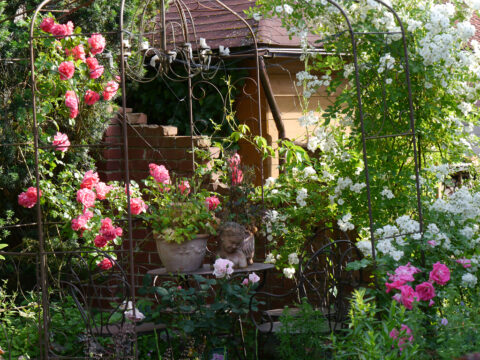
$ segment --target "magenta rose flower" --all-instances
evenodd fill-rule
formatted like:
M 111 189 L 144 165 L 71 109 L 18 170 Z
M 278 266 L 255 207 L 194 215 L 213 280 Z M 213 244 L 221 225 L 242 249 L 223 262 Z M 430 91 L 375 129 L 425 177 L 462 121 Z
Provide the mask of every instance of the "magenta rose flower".
M 181 181 L 179 187 L 181 194 L 186 196 L 187 195 L 190 193 L 190 185 L 188 181 Z
M 96 247 L 101 248 L 105 247 L 108 242 L 102 235 L 97 235 L 94 240 L 94 244 Z
M 150 174 L 157 182 L 165 185 L 170 184 L 170 176 L 168 170 L 162 165 L 157 165 L 153 163 L 152 162 L 149 166 Z
M 95 184 L 94 187 L 96 191 L 97 197 L 99 200 L 103 200 L 105 199 L 107 194 L 111 191 L 111 186 L 108 185 L 103 182 L 99 182 Z
M 70 144 L 69 140 L 67 135 L 59 132 L 57 132 L 53 139 L 52 144 L 54 147 L 55 145 L 55 150 L 63 152 L 67 151 Z
M 98 267 L 103 270 L 109 270 L 113 265 L 110 259 L 106 258 L 105 258 L 97 264 Z
M 471 261 L 470 259 L 462 258 L 461 259 L 457 259 L 456 262 L 460 264 L 465 268 L 467 268 L 471 267 Z
M 390 281 L 395 281 L 400 280 L 398 281 L 408 282 L 413 281 L 415 280 L 413 276 L 415 273 L 419 273 L 420 271 L 419 269 L 413 266 L 412 266 L 409 261 L 405 266 L 400 266 L 395 270 L 395 274 L 389 277 Z
M 389 334 L 389 335 L 392 339 L 397 340 L 398 338 L 398 346 L 401 352 L 405 348 L 405 344 L 408 342 L 412 343 L 414 340 L 413 334 L 411 329 L 407 326 L 407 325 L 403 324 L 401 326 L 401 330 L 399 331 L 404 331 L 407 336 L 399 337 L 400 333 L 396 328 L 392 329 L 392 330 Z
M 25 191 L 18 195 L 18 204 L 26 208 L 32 208 L 36 204 L 38 199 L 37 195 L 37 191 L 36 187 L 30 187 Z M 42 192 L 40 190 L 40 196 L 42 196 Z
M 445 285 L 450 279 L 450 271 L 446 265 L 442 264 L 438 262 L 433 265 L 433 268 L 429 275 L 429 279 L 430 281 L 435 282 L 440 285 Z
M 77 191 L 77 201 L 79 202 L 86 208 L 94 207 L 95 205 L 96 194 L 91 190 L 87 188 L 83 188 Z
M 103 95 L 104 100 L 108 101 L 109 100 L 114 97 L 117 91 L 118 91 L 119 85 L 118 83 L 114 81 L 109 81 L 111 82 L 108 82 L 104 90 L 102 95 Z
M 141 198 L 132 198 L 131 200 L 130 198 L 130 203 L 131 213 L 135 215 L 139 215 L 140 213 L 145 212 L 149 208 Z
M 405 283 L 405 281 L 397 280 L 390 283 L 386 282 L 385 284 L 386 288 L 387 288 L 386 293 L 389 293 L 390 291 L 395 289 L 400 290 L 401 286 L 403 286 Z
M 90 170 L 85 173 L 84 177 L 80 186 L 81 189 L 85 188 L 90 189 L 90 190 L 94 188 L 95 185 L 99 182 L 99 178 L 98 173 L 97 173 L 92 170 Z
M 210 196 L 212 197 L 207 197 L 205 200 L 206 205 L 208 209 L 209 210 L 211 211 L 216 209 L 220 203 L 220 200 L 215 196 Z
M 43 19 L 41 24 L 40 25 L 41 30 L 45 32 L 50 33 L 52 28 L 55 23 L 55 22 L 53 18 L 48 18 L 48 17 Z
M 423 301 L 427 301 L 432 299 L 436 296 L 434 287 L 433 286 L 430 282 L 423 282 L 415 287 L 415 290 L 418 295 L 419 299 Z
M 67 80 L 73 77 L 75 69 L 74 63 L 71 61 L 67 61 L 63 62 L 59 65 L 58 70 L 60 74 L 60 79 L 63 80 Z
M 405 285 L 400 288 L 401 294 L 401 302 L 406 308 L 410 310 L 412 309 L 412 305 L 414 301 L 418 301 L 418 294 L 414 291 L 412 287 L 408 285 Z
M 94 91 L 90 90 L 87 90 L 84 97 L 84 100 L 87 105 L 93 105 L 100 99 L 100 95 Z
M 237 153 L 235 153 L 229 160 L 229 165 L 231 169 L 237 168 L 240 165 L 241 161 L 240 155 Z
M 88 43 L 90 47 L 90 54 L 95 55 L 103 52 L 106 44 L 105 38 L 100 34 L 96 33 L 97 34 L 92 34 L 90 38 L 88 39 Z
M 70 49 L 65 49 L 65 51 L 67 56 L 73 56 L 75 61 L 81 60 L 82 61 L 86 61 L 86 56 L 84 48 L 82 44 L 80 44 Z

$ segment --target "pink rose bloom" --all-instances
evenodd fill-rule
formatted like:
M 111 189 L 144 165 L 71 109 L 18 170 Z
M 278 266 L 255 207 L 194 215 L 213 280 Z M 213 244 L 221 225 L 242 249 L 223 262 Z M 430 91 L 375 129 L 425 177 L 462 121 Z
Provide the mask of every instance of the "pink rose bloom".
M 238 153 L 235 153 L 228 161 L 229 165 L 231 169 L 237 168 L 240 164 L 241 163 L 241 159 Z
M 70 144 L 69 140 L 67 135 L 59 132 L 57 132 L 53 139 L 52 144 L 54 147 L 55 145 L 55 150 L 63 152 L 67 151 Z
M 433 306 L 435 303 L 433 300 L 430 300 L 429 303 L 429 307 Z
M 105 257 L 102 261 L 97 264 L 98 267 L 103 270 L 109 270 L 113 265 L 110 259 L 106 258 Z
M 73 119 L 77 117 L 79 112 L 78 109 L 79 108 L 71 108 L 70 111 L 69 118 Z
M 459 259 L 455 261 L 460 264 L 465 268 L 467 268 L 471 267 L 471 261 L 470 259 L 462 258 L 463 259 Z
M 121 228 L 117 227 L 116 229 L 115 226 L 114 226 L 111 219 L 107 217 L 107 218 L 101 220 L 101 224 L 100 233 L 107 241 L 111 241 L 115 239 L 117 236 L 121 236 L 123 232 Z
M 249 273 L 249 278 L 248 276 L 249 282 L 254 283 L 256 283 L 260 281 L 260 277 L 254 272 L 253 271 L 250 275 Z
M 26 192 L 22 192 L 22 193 L 18 195 L 18 204 L 26 208 L 32 208 L 37 202 L 38 197 L 37 196 L 37 191 L 36 187 L 29 187 Z M 42 192 L 40 190 L 40 196 L 42 196 Z
M 103 52 L 106 44 L 105 38 L 100 34 L 92 34 L 90 38 L 88 39 L 88 43 L 90 47 L 90 54 L 95 55 Z
M 51 30 L 54 24 L 55 23 L 53 18 L 44 18 L 40 26 L 41 30 L 45 32 L 50 33 Z
M 232 185 L 234 185 L 235 186 L 240 184 L 243 180 L 243 174 L 242 170 L 238 169 L 239 168 L 234 168 L 232 171 Z
M 90 70 L 94 70 L 95 69 L 98 67 L 98 60 L 96 58 L 92 57 L 87 57 L 85 61 L 87 65 L 87 66 Z
M 74 231 L 78 231 L 80 230 L 82 231 L 86 229 L 87 223 L 88 221 L 85 216 L 81 215 L 76 218 L 72 219 L 71 223 L 71 227 Z
M 435 294 L 435 290 L 433 286 L 430 282 L 423 282 L 415 287 L 415 290 L 418 295 L 419 299 L 423 301 L 427 301 L 432 299 L 436 296 Z
M 215 261 L 214 266 L 214 270 L 213 275 L 218 278 L 222 278 L 226 277 L 228 278 L 233 272 L 234 271 L 233 266 L 234 265 L 232 261 L 225 259 L 219 258 Z
M 397 280 L 390 283 L 385 283 L 386 289 L 387 287 L 386 293 L 388 293 L 392 290 L 395 289 L 400 290 L 401 286 L 403 286 L 405 283 L 405 281 Z
M 71 61 L 67 61 L 63 62 L 59 65 L 58 70 L 60 74 L 60 79 L 63 80 L 67 80 L 73 77 L 75 69 L 74 63 Z
M 436 241 L 432 240 L 430 240 L 426 242 L 433 247 L 437 246 L 437 245 Z
M 130 198 L 130 203 L 131 213 L 135 215 L 139 215 L 140 213 L 145 212 L 149 208 L 141 198 L 132 198 L 131 200 Z
M 93 219 L 93 212 L 92 212 L 86 208 L 85 208 L 83 212 L 83 216 L 87 219 L 87 221 L 91 219 L 92 217 Z
M 95 68 L 96 69 L 91 69 L 89 73 L 90 78 L 92 79 L 96 79 L 100 77 L 103 73 L 104 71 L 104 67 L 100 65 Z
M 401 302 L 406 308 L 410 310 L 412 309 L 412 305 L 414 301 L 418 301 L 418 295 L 413 289 L 413 288 L 408 285 L 405 285 L 400 288 L 401 294 Z
M 419 269 L 413 266 L 412 266 L 409 261 L 405 266 L 400 266 L 395 270 L 395 274 L 394 275 L 390 275 L 390 281 L 395 281 L 399 280 L 404 282 L 408 282 L 413 281 L 415 280 L 413 276 L 416 273 L 422 272 Z
M 186 196 L 187 195 L 190 193 L 190 185 L 188 181 L 181 181 L 179 187 L 181 194 Z
M 114 81 L 111 81 L 107 83 L 107 84 L 102 95 L 103 95 L 104 100 L 108 101 L 109 100 L 114 97 L 119 87 L 119 85 L 118 83 Z
M 84 100 L 87 105 L 93 105 L 100 99 L 100 95 L 94 91 L 90 90 L 87 90 L 84 97 Z
M 94 244 L 96 247 L 101 248 L 105 247 L 108 242 L 102 235 L 97 235 L 94 240 Z
M 211 211 L 216 209 L 220 203 L 219 199 L 215 196 L 211 196 L 213 197 L 207 197 L 205 200 L 206 205 L 208 209 L 209 210 Z
M 435 282 L 440 285 L 445 285 L 450 279 L 450 271 L 446 265 L 442 264 L 438 262 L 433 265 L 433 268 L 429 275 L 429 279 L 431 282 Z
M 84 177 L 80 186 L 81 189 L 86 188 L 91 190 L 92 189 L 93 189 L 96 184 L 99 183 L 99 178 L 98 173 L 97 173 L 92 170 L 90 170 L 85 173 Z
M 111 186 L 107 185 L 103 182 L 98 182 L 98 183 L 94 185 L 96 191 L 97 197 L 100 200 L 105 200 L 106 196 L 111 190 Z
M 249 282 L 249 279 L 247 278 L 245 278 L 242 282 L 241 284 L 245 286 L 248 286 Z
M 76 95 L 74 91 L 69 90 L 69 91 L 66 92 L 65 97 L 65 104 L 67 108 L 72 109 L 77 109 L 78 111 L 78 100 Z
M 77 201 L 79 202 L 87 208 L 94 207 L 95 203 L 96 195 L 93 191 L 87 188 L 83 188 L 77 191 Z
M 66 23 L 68 24 L 55 24 L 51 27 L 50 32 L 55 36 L 61 38 L 68 36 L 73 34 L 74 26 L 74 24 L 70 21 Z
M 150 165 L 149 163 L 150 174 L 157 182 L 165 185 L 170 184 L 170 176 L 168 170 L 162 165 L 158 165 L 151 163 Z
M 71 49 L 65 49 L 67 56 L 73 56 L 75 61 L 81 60 L 84 61 L 86 60 L 86 56 L 84 48 L 82 44 L 80 44 Z

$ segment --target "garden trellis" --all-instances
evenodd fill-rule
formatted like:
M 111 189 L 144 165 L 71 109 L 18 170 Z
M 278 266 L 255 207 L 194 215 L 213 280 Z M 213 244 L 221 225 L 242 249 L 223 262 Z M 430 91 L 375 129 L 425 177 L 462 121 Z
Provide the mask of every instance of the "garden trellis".
M 243 91 L 257 105 L 252 117 L 257 125 L 257 134 L 262 137 L 262 123 L 260 66 L 262 54 L 258 49 L 255 31 L 250 23 L 230 7 L 220 0 L 186 2 L 175 0 L 168 3 L 168 10 L 162 0 L 159 5 L 152 1 L 145 2 L 136 11 L 130 26 L 124 24 L 125 1 L 121 1 L 118 30 L 102 34 L 116 40 L 119 58 L 119 70 L 111 65 L 116 56 L 105 54 L 104 60 L 109 62 L 109 72 L 114 76 L 120 76 L 118 85 L 121 90 L 121 105 L 120 117 L 123 130 L 121 144 L 71 144 L 72 149 L 121 147 L 123 151 L 123 180 L 126 185 L 126 202 L 130 204 L 130 176 L 128 135 L 129 124 L 127 120 L 125 77 L 141 83 L 160 77 L 166 82 L 184 82 L 188 90 L 186 100 L 192 151 L 192 171 L 195 167 L 194 137 L 201 134 L 199 121 L 194 117 L 193 103 L 212 90 L 220 96 L 224 105 L 223 120 L 227 117 L 226 110 L 229 100 L 211 80 L 220 75 L 225 66 L 225 59 L 248 57 L 241 53 L 213 52 L 209 45 L 197 37 L 194 20 L 191 14 L 192 6 L 211 13 L 230 13 L 247 28 L 253 40 L 253 50 L 249 56 L 255 60 L 254 77 L 240 79 L 253 85 L 254 93 Z M 47 222 L 39 200 L 36 205 L 36 223 L 13 225 L 17 227 L 36 227 L 38 243 L 37 252 L 0 252 L 6 259 L 2 265 L 16 270 L 25 258 L 35 259 L 36 269 L 36 287 L 41 299 L 42 311 L 38 311 L 38 332 L 40 336 L 40 357 L 44 359 L 59 358 L 84 358 L 91 355 L 70 355 L 55 339 L 63 331 L 51 326 L 55 311 L 50 307 L 51 299 L 64 299 L 65 291 L 73 295 L 76 306 L 83 311 L 81 315 L 86 327 L 86 343 L 91 354 L 106 354 L 123 358 L 135 358 L 135 327 L 123 326 L 126 322 L 123 316 L 121 322 L 125 338 L 118 340 L 128 347 L 101 347 L 99 337 L 113 333 L 108 325 L 114 313 L 129 310 L 127 305 L 130 301 L 135 310 L 136 290 L 132 211 L 127 205 L 127 216 L 122 221 L 126 243 L 119 248 L 104 252 L 84 247 L 69 251 L 46 248 L 45 233 L 60 222 Z M 357 101 L 355 105 L 355 117 L 361 122 L 364 167 L 366 182 L 372 253 L 375 259 L 375 220 L 371 211 L 375 200 L 371 198 L 370 189 L 372 185 L 369 169 L 369 154 L 367 150 L 367 142 L 400 137 L 410 137 L 412 149 L 410 155 L 414 163 L 419 233 L 423 232 L 419 174 L 420 167 L 413 109 L 407 49 L 407 37 L 400 19 L 391 7 L 379 0 L 374 0 L 391 11 L 398 23 L 401 32 L 362 32 L 353 30 L 347 15 L 335 1 L 326 0 L 341 12 L 348 27 L 347 33 L 351 40 L 350 56 L 354 66 Z M 364 90 L 361 56 L 357 52 L 357 41 L 376 41 L 400 34 L 404 44 L 403 65 L 403 83 L 407 88 L 408 97 L 406 109 L 400 113 L 400 122 L 391 127 L 385 126 L 386 118 L 371 127 L 366 126 L 364 119 L 370 115 L 363 112 Z M 41 194 L 42 165 L 38 156 L 59 147 L 40 142 L 40 124 L 37 100 L 42 90 L 38 86 L 38 54 L 35 47 L 36 40 L 58 37 L 37 33 L 39 14 L 47 12 L 63 14 L 67 16 L 88 3 L 72 2 L 65 8 L 57 9 L 55 0 L 45 0 L 38 6 L 33 15 L 30 28 L 30 60 L 32 98 L 33 144 L 1 144 L 1 146 L 32 146 L 35 159 L 35 180 L 36 194 Z M 92 316 L 86 308 L 105 305 L 101 300 L 108 288 L 119 296 L 116 307 L 98 321 L 98 317 Z M 109 259 L 115 267 L 110 273 L 99 271 L 92 264 L 102 258 Z M 53 259 L 67 265 L 58 267 L 58 273 L 52 273 L 49 264 Z M 149 64 L 155 69 L 153 77 L 144 77 L 144 64 Z M 71 37 L 92 37 L 92 33 L 72 33 Z M 263 161 L 259 161 L 258 167 L 263 185 Z M 395 125 L 399 125 L 401 131 L 393 131 Z M 103 332 L 97 329 L 103 325 L 107 325 Z M 88 254 L 90 262 L 82 258 Z M 391 131 L 386 133 L 383 128 L 387 128 Z M 145 139 L 145 146 L 150 146 Z

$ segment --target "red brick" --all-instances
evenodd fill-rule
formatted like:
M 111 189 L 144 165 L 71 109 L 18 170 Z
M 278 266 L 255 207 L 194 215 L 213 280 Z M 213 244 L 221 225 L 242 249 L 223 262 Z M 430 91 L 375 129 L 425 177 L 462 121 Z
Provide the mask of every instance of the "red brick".
M 146 238 L 150 233 L 150 230 L 143 228 L 135 227 L 137 228 L 133 229 L 132 236 L 132 238 L 136 239 L 140 239 L 142 240 Z
M 176 146 L 176 137 L 172 137 L 152 136 L 147 136 L 146 139 L 151 145 L 152 147 L 159 148 L 175 148 Z
M 179 148 L 191 148 L 192 146 L 192 140 L 190 136 L 177 136 L 176 139 L 176 147 Z M 195 144 L 195 140 L 194 138 L 194 142 Z
M 147 146 L 144 140 L 143 140 L 139 137 L 135 135 L 129 135 L 128 139 L 127 139 L 129 148 L 130 147 L 145 147 Z
M 120 171 L 123 170 L 122 167 L 122 162 L 118 160 L 109 160 L 105 161 L 101 161 L 98 165 L 98 169 L 101 170 L 105 171 L 118 170 Z
M 150 254 L 146 252 L 135 252 L 134 257 L 134 261 L 136 264 L 140 264 L 144 263 L 145 264 L 149 264 L 150 262 Z
M 132 160 L 128 163 L 130 171 L 148 172 L 150 162 L 147 160 Z
M 147 124 L 147 115 L 143 113 L 127 113 L 127 121 L 131 124 Z
M 183 161 L 179 161 L 176 167 L 178 170 L 183 171 L 192 171 L 192 161 L 188 160 L 181 160 Z
M 109 172 L 107 173 L 106 174 L 106 181 L 120 181 L 123 179 L 123 175 L 122 172 Z
M 123 153 L 122 149 L 118 148 L 112 148 L 108 149 L 105 149 L 103 152 L 103 157 L 105 160 L 118 159 L 123 159 Z
M 171 160 L 182 160 L 186 158 L 186 153 L 185 149 L 167 148 L 163 148 L 159 149 L 156 149 L 161 153 L 156 155 L 160 157 L 162 156 L 166 159 Z
M 128 152 L 128 156 L 129 160 L 136 159 L 134 160 L 140 159 L 140 160 L 144 159 L 144 154 L 145 152 L 143 148 L 129 148 Z
M 108 127 L 106 131 L 106 136 L 118 136 L 122 135 L 122 127 L 118 125 L 112 125 Z

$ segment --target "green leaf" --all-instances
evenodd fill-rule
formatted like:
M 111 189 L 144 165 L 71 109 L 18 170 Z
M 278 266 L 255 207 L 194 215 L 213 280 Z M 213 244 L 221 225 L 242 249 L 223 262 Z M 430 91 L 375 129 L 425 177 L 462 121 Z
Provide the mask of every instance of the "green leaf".
M 371 259 L 367 258 L 364 258 L 364 259 L 357 261 L 349 262 L 346 267 L 347 272 L 348 271 L 352 271 L 359 270 L 366 267 L 371 264 Z

